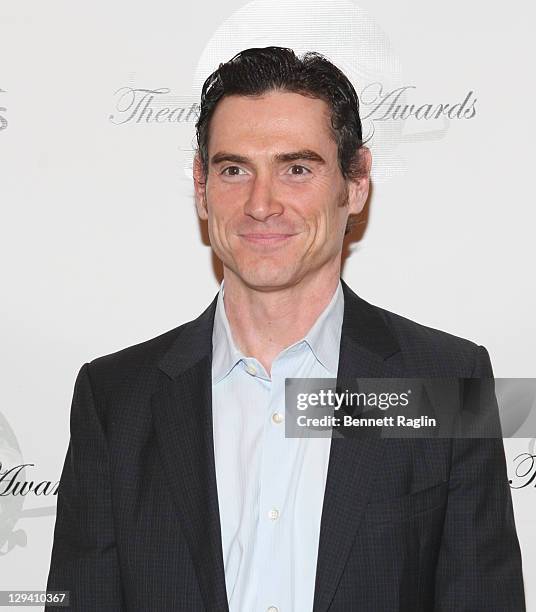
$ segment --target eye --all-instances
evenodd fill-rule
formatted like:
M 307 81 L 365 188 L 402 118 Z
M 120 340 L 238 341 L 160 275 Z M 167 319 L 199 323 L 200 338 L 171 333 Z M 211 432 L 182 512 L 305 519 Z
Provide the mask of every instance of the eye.
M 241 168 L 237 166 L 228 166 L 221 171 L 221 175 L 222 174 L 226 176 L 237 176 L 246 172 Z
M 309 169 L 302 165 L 297 164 L 293 164 L 289 169 L 291 174 L 295 176 L 303 176 L 312 172 Z

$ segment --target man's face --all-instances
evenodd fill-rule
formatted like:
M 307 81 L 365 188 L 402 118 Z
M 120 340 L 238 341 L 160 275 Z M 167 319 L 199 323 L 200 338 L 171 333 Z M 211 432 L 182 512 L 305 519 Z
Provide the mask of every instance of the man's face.
M 317 274 L 322 270 L 336 270 L 339 262 L 348 214 L 358 214 L 364 206 L 368 192 L 368 176 L 358 181 L 345 181 L 338 164 L 337 145 L 331 132 L 329 108 L 324 101 L 293 93 L 277 91 L 265 94 L 261 97 L 227 96 L 219 102 L 211 119 L 208 152 L 208 175 L 204 177 L 199 156 L 194 162 L 194 172 L 197 211 L 200 217 L 208 220 L 209 235 L 212 247 L 225 266 L 248 286 L 260 290 L 274 290 L 294 285 L 309 275 Z M 364 149 L 366 172 L 371 165 L 369 151 Z

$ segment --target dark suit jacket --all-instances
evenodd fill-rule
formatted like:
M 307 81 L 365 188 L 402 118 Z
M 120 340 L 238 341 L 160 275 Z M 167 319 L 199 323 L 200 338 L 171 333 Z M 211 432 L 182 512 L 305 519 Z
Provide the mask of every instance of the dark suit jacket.
M 223 562 L 213 448 L 211 402 L 212 331 L 216 297 L 207 309 L 195 320 L 148 341 L 85 364 L 78 374 L 71 411 L 71 435 L 60 484 L 48 589 L 71 591 L 72 609 L 98 612 L 141 611 L 228 611 Z M 520 551 L 516 535 L 502 439 L 384 439 L 367 435 L 358 440 L 333 437 L 322 514 L 313 612 L 389 612 L 393 611 L 518 612 L 525 610 Z M 337 381 L 366 377 L 492 377 L 487 351 L 473 343 L 420 325 L 365 302 L 343 282 L 345 304 Z

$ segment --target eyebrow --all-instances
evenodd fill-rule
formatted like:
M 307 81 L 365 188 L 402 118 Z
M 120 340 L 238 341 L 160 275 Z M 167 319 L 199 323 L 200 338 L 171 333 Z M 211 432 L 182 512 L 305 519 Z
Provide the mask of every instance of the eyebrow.
M 321 164 L 326 164 L 325 160 L 316 152 L 310 149 L 304 149 L 293 152 L 274 154 L 273 160 L 277 162 L 287 162 L 301 160 L 305 160 L 315 162 Z M 251 160 L 244 156 L 222 151 L 215 154 L 211 157 L 211 164 L 215 165 L 224 162 L 232 162 L 237 163 L 246 164 Z

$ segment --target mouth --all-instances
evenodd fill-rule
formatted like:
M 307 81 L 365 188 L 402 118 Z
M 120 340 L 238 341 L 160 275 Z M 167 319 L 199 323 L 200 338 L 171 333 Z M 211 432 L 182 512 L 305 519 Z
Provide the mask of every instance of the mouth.
M 294 236 L 296 234 L 276 233 L 248 233 L 246 234 L 240 234 L 239 236 L 246 241 L 251 244 L 258 245 L 264 245 L 268 246 L 279 245 L 284 243 Z

